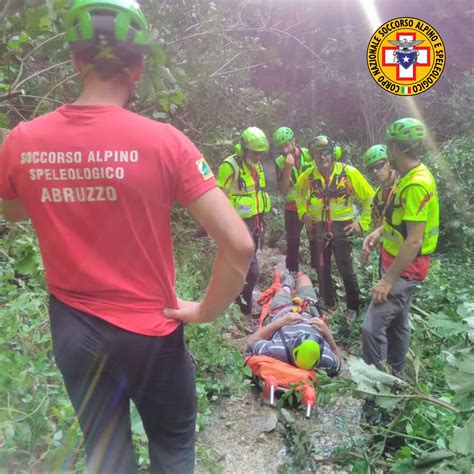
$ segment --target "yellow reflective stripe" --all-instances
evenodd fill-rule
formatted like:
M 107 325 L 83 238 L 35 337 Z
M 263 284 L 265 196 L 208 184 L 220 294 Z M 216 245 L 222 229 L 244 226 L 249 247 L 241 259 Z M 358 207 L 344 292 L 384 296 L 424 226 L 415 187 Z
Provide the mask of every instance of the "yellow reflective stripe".
M 438 234 L 439 234 L 439 227 L 436 227 L 432 229 L 429 232 L 429 236 L 432 237 Z
M 337 219 L 344 220 L 348 220 L 354 218 L 354 216 L 353 212 L 347 212 L 341 214 L 331 215 L 331 219 L 334 220 L 339 220 Z
M 349 208 L 347 207 L 350 207 L 343 203 L 335 203 L 331 202 L 330 205 L 330 210 L 333 211 L 345 210 Z

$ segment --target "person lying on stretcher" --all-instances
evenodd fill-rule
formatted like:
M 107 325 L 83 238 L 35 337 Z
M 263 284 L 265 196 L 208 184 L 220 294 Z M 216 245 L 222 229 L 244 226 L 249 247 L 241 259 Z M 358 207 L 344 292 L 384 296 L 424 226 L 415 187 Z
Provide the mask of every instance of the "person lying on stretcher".
M 317 296 L 309 277 L 300 271 L 297 275 L 296 286 L 294 279 L 290 274 L 283 280 L 282 285 L 273 298 L 270 309 L 270 314 L 265 321 L 263 326 L 247 338 L 249 355 L 262 355 L 271 357 L 303 369 L 323 369 L 330 375 L 336 375 L 341 367 L 340 352 L 335 342 L 328 326 L 321 316 L 317 302 Z M 295 286 L 296 296 L 291 295 Z

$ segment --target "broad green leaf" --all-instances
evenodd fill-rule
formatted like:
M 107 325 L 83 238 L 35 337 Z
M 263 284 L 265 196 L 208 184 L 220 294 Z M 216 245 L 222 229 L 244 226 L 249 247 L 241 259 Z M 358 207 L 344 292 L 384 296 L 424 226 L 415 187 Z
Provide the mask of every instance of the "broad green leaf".
M 467 326 L 461 321 L 453 319 L 450 315 L 443 313 L 439 313 L 435 314 L 431 314 L 428 319 L 430 326 L 442 337 L 446 337 L 458 334 L 461 334 L 467 331 Z
M 367 460 L 363 460 L 359 462 L 358 462 L 352 466 L 351 473 L 354 474 L 370 474 L 370 468 L 369 464 Z
M 187 99 L 187 93 L 186 93 L 181 90 L 179 90 L 179 91 L 172 95 L 171 97 L 171 101 L 178 106 L 183 106 Z
M 468 337 L 471 343 L 474 343 L 474 316 L 472 316 L 464 318 L 464 320 L 467 324 L 469 326 L 468 333 Z
M 151 48 L 151 55 L 150 53 L 153 62 L 157 65 L 164 65 L 166 62 L 166 55 L 162 48 L 161 47 L 157 45 L 153 45 Z
M 144 435 L 145 431 L 141 418 L 135 405 L 132 402 L 130 412 L 131 410 L 131 422 L 132 432 L 138 435 Z
M 414 466 L 421 467 L 436 463 L 442 460 L 449 458 L 454 457 L 454 453 L 446 449 L 442 449 L 437 451 L 428 453 L 422 456 L 415 461 L 414 462 Z
M 21 273 L 26 275 L 27 274 L 32 273 L 38 270 L 39 264 L 38 254 L 31 252 L 22 258 L 16 261 L 15 264 L 16 269 Z
M 391 396 L 391 388 L 396 386 L 407 385 L 404 381 L 394 376 L 379 370 L 373 366 L 367 364 L 361 359 L 353 358 L 349 361 L 348 366 L 352 381 L 356 384 L 355 391 L 363 395 L 370 395 L 375 397 L 375 402 L 380 406 L 388 410 L 393 410 L 400 401 L 397 397 Z
M 446 360 L 449 365 L 459 370 L 470 374 L 474 374 L 474 353 L 473 348 L 466 348 L 455 351 L 455 353 L 448 353 Z
M 8 116 L 5 114 L 0 112 L 0 128 L 9 128 L 10 122 Z
M 470 302 L 465 302 L 462 304 L 458 305 L 457 309 L 457 313 L 466 320 L 469 317 L 474 318 L 474 303 Z
M 453 403 L 460 406 L 464 409 L 474 409 L 474 350 L 471 348 L 467 348 L 458 350 L 453 353 L 449 353 L 446 359 L 447 363 L 445 367 L 445 374 L 446 380 L 449 386 L 455 393 Z
M 348 363 L 348 367 L 351 375 L 351 379 L 357 384 L 357 388 L 362 391 L 367 391 L 367 393 L 379 394 L 382 389 L 386 392 L 387 388 L 397 385 L 408 385 L 404 381 L 388 373 L 378 370 L 375 366 L 366 364 L 362 359 L 355 358 L 351 358 Z
M 471 416 L 466 423 L 463 428 L 455 430 L 450 445 L 449 444 L 450 449 L 460 454 L 467 455 L 474 453 L 474 415 Z

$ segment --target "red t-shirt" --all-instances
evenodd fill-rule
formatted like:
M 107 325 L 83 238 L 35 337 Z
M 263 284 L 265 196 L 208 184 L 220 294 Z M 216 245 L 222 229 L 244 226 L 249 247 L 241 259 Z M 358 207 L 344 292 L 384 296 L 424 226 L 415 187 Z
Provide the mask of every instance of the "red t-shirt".
M 171 126 L 142 117 L 117 106 L 86 106 L 67 105 L 32 121 L 19 124 L 9 135 L 0 153 L 0 197 L 7 199 L 22 199 L 38 235 L 49 291 L 64 303 L 127 330 L 146 335 L 166 335 L 175 330 L 179 323 L 163 316 L 162 309 L 178 307 L 174 287 L 174 268 L 170 213 L 174 202 L 186 206 L 217 185 L 214 177 L 201 154 L 186 136 Z
M 410 278 L 416 280 L 423 280 L 427 277 L 429 269 L 430 263 L 430 255 L 418 255 L 415 259 L 400 275 L 401 277 Z M 382 270 L 385 272 L 393 263 L 396 257 L 395 257 L 390 254 L 381 246 Z

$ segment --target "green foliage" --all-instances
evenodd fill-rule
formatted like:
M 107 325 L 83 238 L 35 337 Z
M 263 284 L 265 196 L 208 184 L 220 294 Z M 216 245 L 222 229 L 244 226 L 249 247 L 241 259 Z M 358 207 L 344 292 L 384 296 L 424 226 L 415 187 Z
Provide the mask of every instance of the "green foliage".
M 472 248 L 474 241 L 474 163 L 473 155 L 474 136 L 467 135 L 448 140 L 441 145 L 439 153 L 431 154 L 427 157 L 426 163 L 435 176 L 437 181 L 440 200 L 441 230 L 439 251 L 450 248 Z
M 472 456 L 462 454 L 463 447 L 454 449 L 455 434 L 466 425 L 474 403 L 472 344 L 474 320 L 473 315 L 473 275 L 469 257 L 461 261 L 452 252 L 445 256 L 432 260 L 429 277 L 415 294 L 410 320 L 412 328 L 409 356 L 407 360 L 407 372 L 403 379 L 399 379 L 365 364 L 357 358 L 349 364 L 353 393 L 376 404 L 374 408 L 366 408 L 367 430 L 372 433 L 372 440 L 366 454 L 371 467 L 377 469 L 381 466 L 390 466 L 390 472 L 398 473 L 411 472 L 415 469 L 425 472 L 467 472 L 465 467 L 472 461 Z M 375 262 L 361 277 L 362 293 L 366 294 L 378 278 Z M 360 328 L 356 323 L 346 335 L 345 343 L 357 354 L 357 342 L 360 338 Z M 336 313 L 336 322 L 332 326 L 338 328 L 340 335 L 342 326 L 338 322 Z M 339 390 L 345 390 L 344 386 L 339 385 Z M 466 428 L 466 432 L 471 428 L 470 423 Z
M 1 254 L 0 263 L 2 270 L 0 278 L 0 306 L 2 318 L 2 332 L 0 336 L 0 386 L 6 395 L 0 408 L 0 441 L 2 445 L 0 464 L 12 472 L 24 471 L 39 472 L 49 470 L 59 470 L 69 454 L 76 451 L 80 436 L 73 409 L 66 395 L 61 377 L 53 362 L 46 303 L 47 296 L 42 276 L 38 271 L 39 254 L 35 241 L 26 227 L 21 226 L 21 239 L 13 241 L 12 235 L 3 237 L 0 241 Z M 22 274 L 17 273 L 21 268 Z

